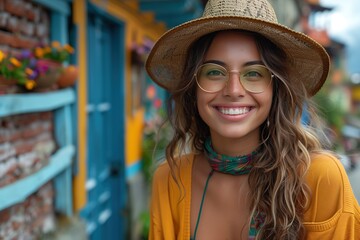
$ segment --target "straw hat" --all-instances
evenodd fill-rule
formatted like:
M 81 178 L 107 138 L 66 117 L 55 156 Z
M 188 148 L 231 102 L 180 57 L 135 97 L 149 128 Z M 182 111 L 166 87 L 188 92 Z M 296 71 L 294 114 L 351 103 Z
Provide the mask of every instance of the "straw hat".
M 304 82 L 308 92 L 312 97 L 322 86 L 327 77 L 329 69 L 329 57 L 323 47 L 312 39 L 304 34 L 293 30 L 285 26 L 278 24 L 275 13 L 270 3 L 265 0 L 209 0 L 204 10 L 202 17 L 185 23 L 171 29 L 164 34 L 155 44 L 149 55 L 146 64 L 146 69 L 152 79 L 162 87 L 170 91 L 177 85 L 176 82 L 180 81 L 186 57 L 187 51 L 191 44 L 202 36 L 212 32 L 222 30 L 241 29 L 256 32 L 261 34 L 283 49 L 287 54 L 290 61 L 285 64 L 290 64 L 290 76 L 293 81 L 300 81 Z

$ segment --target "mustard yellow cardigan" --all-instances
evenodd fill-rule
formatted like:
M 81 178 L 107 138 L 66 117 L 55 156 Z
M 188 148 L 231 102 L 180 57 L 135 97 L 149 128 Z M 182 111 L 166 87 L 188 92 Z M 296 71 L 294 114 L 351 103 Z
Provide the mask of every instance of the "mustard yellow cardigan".
M 358 203 L 355 198 L 346 173 L 341 163 L 333 156 L 326 154 L 313 155 L 312 163 L 307 174 L 307 182 L 312 191 L 312 196 L 310 208 L 306 212 L 304 218 L 304 224 L 307 231 L 307 240 L 360 240 L 360 208 Z M 167 163 L 160 165 L 156 171 L 153 180 L 152 194 L 150 214 L 151 221 L 150 226 L 149 240 L 190 240 L 190 215 L 192 163 L 193 165 L 194 155 L 187 155 L 179 161 L 181 182 L 184 188 L 180 188 L 174 181 L 170 173 L 169 167 Z

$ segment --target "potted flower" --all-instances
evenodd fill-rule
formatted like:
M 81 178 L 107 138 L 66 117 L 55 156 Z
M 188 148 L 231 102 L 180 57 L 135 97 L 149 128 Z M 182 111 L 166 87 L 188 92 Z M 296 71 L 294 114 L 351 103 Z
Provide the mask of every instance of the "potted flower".
M 14 85 L 20 85 L 24 86 L 27 90 L 32 90 L 36 84 L 35 81 L 37 74 L 30 66 L 32 65 L 32 59 L 24 57 L 25 58 L 20 58 L 7 54 L 0 50 L 0 85 L 4 86 L 9 85 L 7 86 Z
M 44 83 L 48 83 L 50 79 L 56 82 L 61 87 L 65 87 L 73 85 L 77 77 L 77 68 L 72 65 L 68 66 L 64 66 L 64 63 L 69 61 L 70 55 L 74 53 L 74 49 L 70 45 L 66 44 L 62 46 L 59 42 L 55 41 L 51 43 L 51 46 L 38 46 L 33 50 L 34 56 L 38 59 L 37 64 L 39 68 L 46 68 L 45 74 L 41 75 L 40 76 L 37 83 L 39 84 Z
M 23 87 L 27 90 L 31 90 L 35 89 L 39 90 L 47 89 L 53 86 L 60 77 L 67 71 L 68 67 L 64 67 L 64 63 L 69 60 L 71 54 L 73 54 L 74 50 L 70 45 L 66 44 L 62 47 L 60 43 L 55 41 L 49 46 L 39 46 L 29 50 L 28 49 L 21 51 L 21 53 L 16 55 L 8 54 L 4 52 L 0 51 L 0 85 L 15 84 Z M 77 73 L 72 75 L 73 81 L 75 81 Z

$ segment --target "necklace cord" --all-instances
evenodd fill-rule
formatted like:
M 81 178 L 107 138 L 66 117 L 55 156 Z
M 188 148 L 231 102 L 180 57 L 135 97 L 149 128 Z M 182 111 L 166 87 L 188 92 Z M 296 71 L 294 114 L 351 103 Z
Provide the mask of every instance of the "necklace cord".
M 194 235 L 193 240 L 196 240 L 196 237 L 197 231 L 199 224 L 201 216 L 203 206 L 205 198 L 205 196 L 206 194 L 209 181 L 212 176 L 214 172 L 214 170 L 212 169 L 208 176 L 206 181 L 205 186 L 203 193 L 201 202 L 198 216 L 194 232 Z

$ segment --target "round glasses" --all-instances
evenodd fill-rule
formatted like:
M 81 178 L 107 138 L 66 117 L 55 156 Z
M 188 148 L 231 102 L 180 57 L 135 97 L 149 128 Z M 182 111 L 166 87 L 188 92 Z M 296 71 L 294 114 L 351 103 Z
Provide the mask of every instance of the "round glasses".
M 198 86 L 204 91 L 209 93 L 213 93 L 217 92 L 221 90 L 226 86 L 230 76 L 230 73 L 234 73 L 239 74 L 240 83 L 246 91 L 253 93 L 263 93 L 270 84 L 272 80 L 272 74 L 269 69 L 262 65 L 253 65 L 244 67 L 241 71 L 229 71 L 224 67 L 220 65 L 212 63 L 207 63 L 200 66 L 197 71 L 195 75 L 196 81 Z

